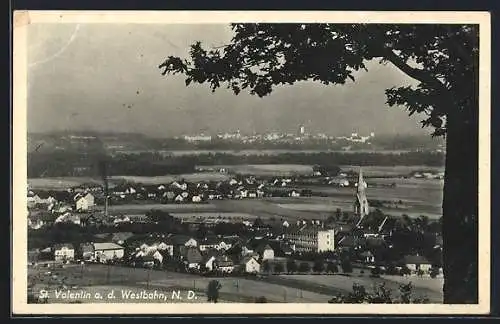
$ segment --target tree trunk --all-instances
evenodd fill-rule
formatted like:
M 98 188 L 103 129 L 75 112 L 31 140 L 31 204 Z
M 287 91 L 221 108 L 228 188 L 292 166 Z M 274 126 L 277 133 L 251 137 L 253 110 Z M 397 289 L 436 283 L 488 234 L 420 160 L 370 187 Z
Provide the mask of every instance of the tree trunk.
M 446 163 L 443 205 L 443 259 L 444 281 L 443 291 L 445 304 L 478 304 L 478 298 L 478 156 L 478 106 L 470 104 L 467 109 L 461 109 L 457 107 L 447 116 Z

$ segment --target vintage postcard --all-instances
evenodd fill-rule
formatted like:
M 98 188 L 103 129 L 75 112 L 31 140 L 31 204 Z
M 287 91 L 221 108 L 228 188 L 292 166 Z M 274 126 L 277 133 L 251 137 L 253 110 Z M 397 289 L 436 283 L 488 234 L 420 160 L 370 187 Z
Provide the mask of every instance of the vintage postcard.
M 482 12 L 209 12 L 18 11 L 13 19 L 13 220 L 12 314 L 487 314 L 490 308 L 490 15 Z

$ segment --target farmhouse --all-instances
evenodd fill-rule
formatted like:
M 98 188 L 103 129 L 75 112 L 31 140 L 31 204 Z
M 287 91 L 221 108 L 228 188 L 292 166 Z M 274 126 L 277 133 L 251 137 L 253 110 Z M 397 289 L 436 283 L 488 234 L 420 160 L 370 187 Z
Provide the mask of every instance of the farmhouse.
M 193 247 L 190 247 L 185 249 L 181 256 L 181 258 L 184 262 L 187 268 L 190 269 L 199 269 L 200 265 L 201 261 L 202 263 L 203 258 L 200 252 L 197 248 Z
M 248 273 L 259 273 L 260 271 L 260 265 L 258 261 L 253 257 L 251 256 L 247 256 L 249 257 L 244 257 L 241 262 L 241 266 L 242 264 L 244 267 L 244 271 Z
M 265 243 L 263 243 L 256 248 L 256 252 L 259 254 L 261 260 L 266 260 L 275 258 L 274 257 L 274 251 L 270 246 L 269 244 Z
M 222 272 L 229 273 L 233 272 L 234 268 L 234 264 L 232 260 L 227 256 L 225 255 L 221 255 L 223 256 L 217 256 L 213 264 L 216 269 L 217 270 Z
M 198 244 L 200 251 L 202 251 L 210 249 L 214 249 L 219 250 L 221 249 L 219 240 L 215 237 L 207 237 L 204 239 L 199 241 Z
M 80 251 L 82 259 L 87 261 L 94 260 L 95 253 L 94 252 L 94 247 L 92 243 L 84 243 L 80 244 Z
M 66 244 L 58 244 L 54 245 L 53 249 L 54 255 L 54 260 L 57 261 L 64 261 L 62 262 L 74 260 L 75 256 L 75 251 L 73 245 L 68 243 L 64 243 Z
M 220 255 L 220 251 L 213 249 L 208 249 L 210 250 L 206 250 L 202 251 L 202 254 L 203 258 L 201 262 L 201 263 L 208 271 L 212 271 L 215 270 L 214 263 L 216 259 L 216 257 Z
M 141 261 L 143 266 L 146 266 L 150 267 L 155 265 L 156 264 L 162 264 L 164 259 L 164 258 L 160 251 L 159 251 L 155 249 L 147 249 L 146 251 L 142 250 L 138 251 L 135 256 L 135 259 L 137 259 Z
M 93 207 L 94 205 L 94 196 L 90 193 L 83 194 L 81 193 L 77 193 L 79 194 L 75 195 L 74 200 L 77 212 L 78 211 L 86 211 Z
M 431 268 L 432 267 L 431 262 L 429 262 L 426 258 L 422 256 L 417 254 L 418 255 L 408 255 L 403 258 L 402 263 L 403 264 L 409 269 L 413 272 L 416 272 L 420 270 L 426 272 L 428 272 Z
M 94 255 L 96 261 L 105 262 L 109 260 L 122 259 L 124 255 L 124 248 L 121 246 L 111 242 L 109 243 L 93 243 L 94 251 Z

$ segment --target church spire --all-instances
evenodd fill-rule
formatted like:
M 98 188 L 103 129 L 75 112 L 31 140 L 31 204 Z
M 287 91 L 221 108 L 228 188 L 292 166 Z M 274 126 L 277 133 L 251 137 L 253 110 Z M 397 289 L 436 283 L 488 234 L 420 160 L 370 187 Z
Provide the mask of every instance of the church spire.
M 368 201 L 366 195 L 366 183 L 364 180 L 362 170 L 360 167 L 359 172 L 359 173 L 356 192 L 355 213 L 360 216 L 360 218 L 356 226 L 357 227 L 360 225 L 365 216 L 369 214 L 369 208 Z

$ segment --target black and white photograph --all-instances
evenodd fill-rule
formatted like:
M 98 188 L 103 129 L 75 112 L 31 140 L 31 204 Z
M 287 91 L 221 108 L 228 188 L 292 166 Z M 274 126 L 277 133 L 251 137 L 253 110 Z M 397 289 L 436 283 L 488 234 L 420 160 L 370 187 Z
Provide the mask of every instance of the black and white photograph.
M 287 12 L 60 12 L 26 11 L 14 15 L 13 196 L 13 306 L 21 313 L 240 313 L 407 313 L 488 313 L 490 305 L 490 183 L 489 176 L 490 16 L 483 12 L 462 12 Z

